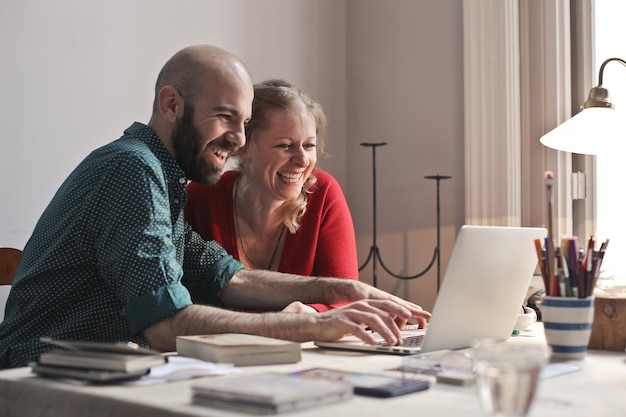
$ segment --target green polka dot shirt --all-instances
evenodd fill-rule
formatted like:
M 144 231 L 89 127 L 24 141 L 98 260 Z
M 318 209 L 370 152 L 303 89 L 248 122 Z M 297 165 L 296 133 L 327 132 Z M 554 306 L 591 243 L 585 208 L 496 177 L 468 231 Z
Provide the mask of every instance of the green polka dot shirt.
M 193 303 L 217 305 L 220 292 L 243 265 L 230 256 L 215 241 L 206 242 L 190 228 L 184 219 L 183 210 L 186 199 L 186 176 L 152 130 L 146 125 L 134 123 L 121 138 L 92 152 L 66 179 L 42 215 L 25 247 L 6 307 L 5 319 L 0 325 L 0 367 L 24 366 L 52 347 L 39 341 L 41 336 L 64 339 L 114 342 L 131 340 L 147 347 L 142 331 Z

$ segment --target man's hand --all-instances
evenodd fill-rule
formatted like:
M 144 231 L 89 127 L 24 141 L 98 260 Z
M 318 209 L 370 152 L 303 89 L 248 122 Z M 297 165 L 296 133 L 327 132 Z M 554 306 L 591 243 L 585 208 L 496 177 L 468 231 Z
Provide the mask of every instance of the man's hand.
M 422 309 L 422 307 L 406 300 L 372 286 L 359 281 L 350 281 L 349 284 L 354 285 L 354 294 L 352 299 L 357 300 L 361 299 L 378 300 L 385 300 L 393 302 L 407 309 L 410 313 L 409 317 L 405 318 L 399 317 L 396 318 L 396 323 L 399 328 L 403 328 L 408 322 L 419 325 L 419 328 L 425 328 L 431 316 L 429 312 Z
M 373 336 L 373 332 L 379 333 L 389 344 L 394 345 L 399 344 L 402 339 L 400 330 L 412 315 L 413 310 L 408 308 L 397 302 L 389 300 L 364 299 L 317 315 L 314 340 L 319 341 L 334 341 L 348 334 L 355 335 L 367 343 L 376 345 L 377 341 Z

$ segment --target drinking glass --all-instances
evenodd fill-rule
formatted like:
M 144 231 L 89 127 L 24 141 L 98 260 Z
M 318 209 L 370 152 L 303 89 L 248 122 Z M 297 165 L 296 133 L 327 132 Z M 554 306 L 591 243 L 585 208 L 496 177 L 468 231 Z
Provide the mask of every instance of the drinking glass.
M 485 414 L 491 416 L 498 416 L 521 417 L 527 416 L 535 395 L 539 381 L 539 375 L 542 367 L 546 362 L 548 352 L 545 346 L 519 345 L 488 340 L 481 340 L 475 343 L 472 355 L 474 356 L 479 401 Z

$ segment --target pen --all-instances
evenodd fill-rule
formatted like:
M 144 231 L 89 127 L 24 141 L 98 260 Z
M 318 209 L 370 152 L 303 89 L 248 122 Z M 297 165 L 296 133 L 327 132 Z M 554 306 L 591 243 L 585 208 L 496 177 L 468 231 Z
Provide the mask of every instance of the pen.
M 562 252 L 560 247 L 557 247 L 555 251 L 555 255 L 557 266 L 556 271 L 557 269 L 557 274 L 558 284 L 557 291 L 559 293 L 554 295 L 566 296 L 565 285 L 565 277 L 563 261 L 562 256 Z
M 571 286 L 569 270 L 567 260 L 565 259 L 565 255 L 566 251 L 565 246 L 562 246 L 560 253 L 560 261 L 562 265 L 562 271 L 563 275 L 564 287 L 562 290 L 562 295 L 570 297 L 572 296 L 572 290 Z
M 569 237 L 568 250 L 568 257 L 571 287 L 571 294 L 574 298 L 578 296 L 578 270 L 579 266 L 578 261 L 578 245 L 576 236 Z
M 583 288 L 579 289 L 579 297 L 584 298 L 591 295 L 589 291 L 591 286 L 592 279 L 593 263 L 593 256 L 595 244 L 595 239 L 590 235 L 587 245 L 585 258 L 583 262 L 584 275 L 584 279 Z
M 601 264 L 609 242 L 609 239 L 606 239 L 601 245 L 596 258 L 592 277 L 591 290 L 591 295 L 595 288 L 600 272 Z
M 578 285 L 577 291 L 575 295 L 580 298 L 584 292 L 584 285 L 585 267 L 584 263 L 585 255 L 585 248 L 578 248 L 577 273 L 577 287 Z
M 546 236 L 544 245 L 546 264 L 546 278 L 547 284 L 546 289 L 546 293 L 551 296 L 556 295 L 555 292 L 554 278 L 556 270 L 555 265 L 554 247 L 552 245 L 552 241 L 550 236 Z

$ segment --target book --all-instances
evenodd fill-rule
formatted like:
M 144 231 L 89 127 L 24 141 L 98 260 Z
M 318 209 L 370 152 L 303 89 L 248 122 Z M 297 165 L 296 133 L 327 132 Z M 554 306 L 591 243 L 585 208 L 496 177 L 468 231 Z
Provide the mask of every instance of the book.
M 266 373 L 262 374 L 248 374 L 239 376 L 218 378 L 204 381 L 192 386 L 192 403 L 198 405 L 221 408 L 258 414 L 274 414 L 349 400 L 353 397 L 353 387 L 349 382 L 321 379 L 305 378 L 292 375 Z
M 167 357 L 151 350 L 143 348 L 133 342 L 121 342 L 115 343 L 84 341 L 61 340 L 42 337 L 41 341 L 62 348 L 42 353 L 35 364 L 30 365 L 34 372 L 43 375 L 51 376 L 55 374 L 62 376 L 93 380 L 105 380 L 125 377 L 137 377 L 149 372 L 150 368 L 167 363 Z M 95 371 L 109 371 L 109 373 L 101 372 L 97 376 Z
M 100 383 L 117 382 L 141 378 L 149 372 L 149 370 L 142 370 L 131 372 L 126 372 L 95 369 L 88 369 L 62 366 L 46 365 L 37 362 L 33 362 L 29 364 L 33 373 L 47 377 L 68 378 L 81 380 L 96 383 Z
M 426 390 L 430 387 L 430 383 L 427 379 L 399 378 L 394 376 L 371 373 L 348 371 L 318 367 L 290 373 L 289 375 L 294 375 L 306 378 L 312 378 L 338 380 L 350 382 L 354 388 L 354 394 L 374 397 L 385 398 L 398 396 Z
M 63 366 L 65 367 L 117 371 L 120 372 L 130 372 L 145 371 L 154 366 L 160 365 L 166 363 L 166 357 L 158 354 L 152 355 L 116 353 L 106 352 L 83 351 L 54 350 L 40 355 L 38 363 L 46 365 Z
M 211 362 L 220 363 L 230 363 L 236 366 L 263 365 L 291 363 L 299 362 L 301 358 L 301 347 L 299 343 L 261 336 L 232 333 L 225 334 L 178 336 L 176 340 L 177 352 L 179 356 L 186 356 Z

